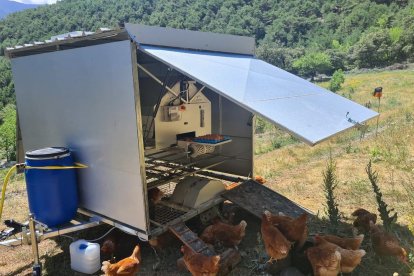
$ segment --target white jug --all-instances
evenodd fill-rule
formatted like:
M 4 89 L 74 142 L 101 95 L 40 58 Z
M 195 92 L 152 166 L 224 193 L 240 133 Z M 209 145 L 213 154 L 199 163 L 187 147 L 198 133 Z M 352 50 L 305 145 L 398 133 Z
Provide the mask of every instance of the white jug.
M 100 269 L 100 247 L 98 243 L 91 243 L 84 240 L 78 240 L 71 243 L 70 247 L 71 269 L 79 272 L 88 274 L 92 274 L 96 272 Z

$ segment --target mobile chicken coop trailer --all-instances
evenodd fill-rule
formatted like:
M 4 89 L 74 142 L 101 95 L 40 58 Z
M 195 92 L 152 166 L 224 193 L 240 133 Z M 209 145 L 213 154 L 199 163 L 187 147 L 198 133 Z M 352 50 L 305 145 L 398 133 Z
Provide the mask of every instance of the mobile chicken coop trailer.
M 256 58 L 254 39 L 247 37 L 154 27 L 126 23 L 125 28 L 88 33 L 74 33 L 55 37 L 51 40 L 9 48 L 5 52 L 11 60 L 17 100 L 19 130 L 19 157 L 24 151 L 52 146 L 66 146 L 72 150 L 76 160 L 88 165 L 88 169 L 79 171 L 79 212 L 94 218 L 93 222 L 85 222 L 66 229 L 82 229 L 101 222 L 111 224 L 146 240 L 163 232 L 178 222 L 183 222 L 206 211 L 224 201 L 224 197 L 241 205 L 253 212 L 262 212 L 253 205 L 276 205 L 286 199 L 249 180 L 254 174 L 253 156 L 254 134 L 254 116 L 258 114 L 311 146 L 377 116 L 375 112 Z M 243 202 L 243 193 L 254 194 L 248 189 L 260 189 L 271 194 L 271 201 L 263 199 L 259 204 L 248 195 Z M 158 187 L 167 197 L 156 205 L 147 200 L 149 191 Z M 226 193 L 226 183 L 241 183 L 238 187 Z

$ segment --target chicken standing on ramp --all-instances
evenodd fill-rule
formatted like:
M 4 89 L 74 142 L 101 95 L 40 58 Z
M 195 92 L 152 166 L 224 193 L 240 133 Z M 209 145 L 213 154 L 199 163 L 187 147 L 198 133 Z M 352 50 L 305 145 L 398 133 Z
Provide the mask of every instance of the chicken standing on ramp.
M 297 242 L 297 250 L 301 249 L 306 241 L 308 232 L 307 229 L 307 215 L 308 214 L 304 213 L 297 218 L 294 218 L 287 216 L 279 214 L 279 215 L 270 214 L 270 220 L 272 224 L 276 226 L 289 241 L 293 242 Z
M 271 222 L 271 214 L 269 211 L 265 211 L 263 215 L 262 214 L 261 231 L 262 237 L 267 254 L 270 256 L 269 262 L 273 262 L 273 260 L 280 260 L 285 258 L 288 256 L 291 246 L 291 244 L 286 238 L 279 230 L 278 228 L 274 226 Z

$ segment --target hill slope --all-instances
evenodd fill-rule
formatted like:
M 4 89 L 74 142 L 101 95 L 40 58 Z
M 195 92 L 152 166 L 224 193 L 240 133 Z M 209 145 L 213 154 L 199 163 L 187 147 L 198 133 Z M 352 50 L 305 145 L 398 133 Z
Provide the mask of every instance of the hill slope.
M 0 56 L 4 47 L 46 38 L 56 34 L 77 30 L 95 30 L 99 27 L 114 27 L 120 22 L 137 22 L 153 25 L 254 36 L 260 46 L 257 52 L 275 64 L 290 70 L 297 70 L 292 61 L 309 52 L 323 51 L 329 59 L 328 73 L 337 68 L 342 68 L 384 66 L 414 57 L 414 0 L 292 0 L 288 1 L 254 0 L 180 0 L 176 1 L 164 0 L 64 0 L 54 5 L 46 6 L 13 14 L 0 22 Z
M 49 38 L 53 35 L 79 30 L 95 30 L 100 27 L 115 27 L 121 22 L 141 23 L 145 24 L 242 35 L 255 37 L 258 44 L 256 55 L 269 62 L 291 72 L 307 77 L 317 72 L 330 74 L 337 69 L 344 69 L 382 67 L 398 62 L 414 61 L 414 0 L 229 0 L 106 0 L 62 0 L 53 5 L 47 5 L 12 14 L 0 21 L 0 57 L 6 47 Z M 0 109 L 14 97 L 8 63 L 0 61 Z M 320 60 L 312 58 L 317 56 Z
M 0 19 L 4 18 L 5 17 L 9 14 L 27 9 L 34 8 L 38 6 L 39 5 L 31 4 L 24 4 L 8 0 L 0 0 Z

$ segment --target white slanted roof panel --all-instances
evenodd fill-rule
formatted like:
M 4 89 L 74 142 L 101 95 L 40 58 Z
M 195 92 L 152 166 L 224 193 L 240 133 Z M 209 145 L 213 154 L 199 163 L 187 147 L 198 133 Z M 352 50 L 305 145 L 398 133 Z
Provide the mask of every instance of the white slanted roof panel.
M 186 75 L 205 85 L 214 91 L 254 113 L 259 114 L 309 144 L 314 145 L 338 133 L 355 126 L 355 122 L 362 123 L 378 115 L 377 113 L 347 99 L 309 82 L 283 70 L 249 55 L 243 55 L 213 52 L 168 48 L 153 46 L 140 45 L 141 50 Z

